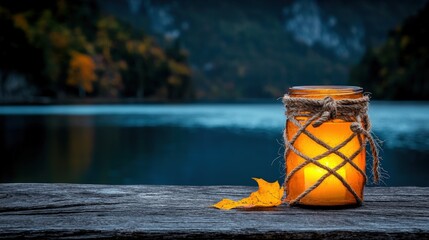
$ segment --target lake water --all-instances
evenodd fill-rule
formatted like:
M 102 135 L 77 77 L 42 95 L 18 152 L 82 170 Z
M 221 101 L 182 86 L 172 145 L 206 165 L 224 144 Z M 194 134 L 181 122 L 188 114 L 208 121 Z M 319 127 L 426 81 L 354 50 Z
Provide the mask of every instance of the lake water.
M 282 132 L 285 119 L 282 103 L 274 104 L 206 104 L 172 105 L 124 105 L 100 106 L 0 106 L 1 155 L 0 182 L 58 182 L 81 183 L 122 184 L 232 185 L 255 185 L 251 177 L 261 177 L 271 181 L 284 179 Z M 370 108 L 370 114 L 375 134 L 383 141 L 382 164 L 385 171 L 383 185 L 392 186 L 414 185 L 419 186 L 429 186 L 429 103 L 407 103 L 373 102 Z

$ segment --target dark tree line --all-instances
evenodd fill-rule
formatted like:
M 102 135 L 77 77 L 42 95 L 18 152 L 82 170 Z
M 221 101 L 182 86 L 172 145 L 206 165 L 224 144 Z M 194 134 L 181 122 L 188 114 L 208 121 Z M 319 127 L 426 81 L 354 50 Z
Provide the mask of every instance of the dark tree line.
M 351 72 L 351 83 L 360 85 L 372 93 L 375 98 L 385 99 L 406 100 L 429 100 L 429 3 L 415 15 L 408 18 L 400 25 L 390 32 L 385 43 L 379 47 L 368 49 L 366 53 L 359 64 L 354 67 Z

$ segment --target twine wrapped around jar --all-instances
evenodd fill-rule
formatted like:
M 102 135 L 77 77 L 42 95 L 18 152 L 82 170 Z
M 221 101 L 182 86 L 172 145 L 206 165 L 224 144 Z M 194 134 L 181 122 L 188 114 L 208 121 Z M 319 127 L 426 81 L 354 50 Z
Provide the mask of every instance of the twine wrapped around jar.
M 364 183 L 368 180 L 365 172 L 352 161 L 364 149 L 367 142 L 369 143 L 372 154 L 372 164 L 373 180 L 376 184 L 379 180 L 379 154 L 376 142 L 371 134 L 371 124 L 368 115 L 369 96 L 365 96 L 354 99 L 344 99 L 336 100 L 329 96 L 322 99 L 312 99 L 308 98 L 292 97 L 287 94 L 283 96 L 283 102 L 286 109 L 286 124 L 291 121 L 299 130 L 288 140 L 287 126 L 284 131 L 285 152 L 284 155 L 286 162 L 288 154 L 293 152 L 304 160 L 300 165 L 290 171 L 285 178 L 285 190 L 288 183 L 295 173 L 310 163 L 327 171 L 313 185 L 309 187 L 296 198 L 289 201 L 289 205 L 293 205 L 297 204 L 306 196 L 315 189 L 326 179 L 330 176 L 335 176 L 354 197 L 358 205 L 361 205 L 363 201 L 346 180 L 346 179 L 336 172 L 345 165 L 349 164 L 364 177 Z M 317 128 L 323 124 L 334 119 L 339 119 L 347 122 L 351 122 L 350 129 L 353 134 L 336 146 L 331 146 L 307 130 L 307 126 L 311 126 Z M 314 157 L 310 157 L 298 150 L 294 144 L 300 135 L 305 135 L 319 145 L 327 150 L 323 153 Z M 360 148 L 355 151 L 351 156 L 346 156 L 339 150 L 356 137 L 359 139 Z M 332 168 L 320 163 L 319 160 L 331 154 L 333 154 L 343 159 L 340 164 Z M 297 118 L 306 120 L 300 122 Z

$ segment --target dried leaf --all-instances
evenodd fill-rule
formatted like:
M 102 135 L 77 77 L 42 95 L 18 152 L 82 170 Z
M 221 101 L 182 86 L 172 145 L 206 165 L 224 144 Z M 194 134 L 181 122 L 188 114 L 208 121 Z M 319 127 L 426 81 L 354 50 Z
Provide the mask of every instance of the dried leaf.
M 235 208 L 243 208 L 266 207 L 271 207 L 280 205 L 282 202 L 281 200 L 283 196 L 284 192 L 284 188 L 279 185 L 278 181 L 271 183 L 267 182 L 260 178 L 252 178 L 257 182 L 259 187 L 258 191 L 251 193 L 249 197 L 236 201 L 229 199 L 223 199 L 219 202 L 213 205 L 213 207 L 224 210 L 229 210 Z

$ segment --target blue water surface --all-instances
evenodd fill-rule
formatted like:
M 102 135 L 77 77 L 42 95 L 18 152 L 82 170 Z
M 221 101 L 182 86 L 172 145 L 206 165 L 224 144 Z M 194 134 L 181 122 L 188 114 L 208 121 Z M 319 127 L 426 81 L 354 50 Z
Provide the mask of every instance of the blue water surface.
M 175 104 L 167 105 L 155 104 L 151 105 L 43 106 L 0 106 L 2 164 L 0 182 L 65 182 L 80 183 L 210 185 L 224 184 L 233 185 L 253 185 L 251 177 L 262 177 L 271 181 L 277 180 L 282 181 L 284 174 L 282 132 L 285 120 L 284 109 L 280 103 L 265 104 Z M 382 161 L 384 181 L 382 185 L 395 186 L 410 185 L 429 186 L 429 175 L 426 170 L 429 166 L 429 104 L 409 102 L 373 102 L 369 108 L 374 132 L 383 142 Z

